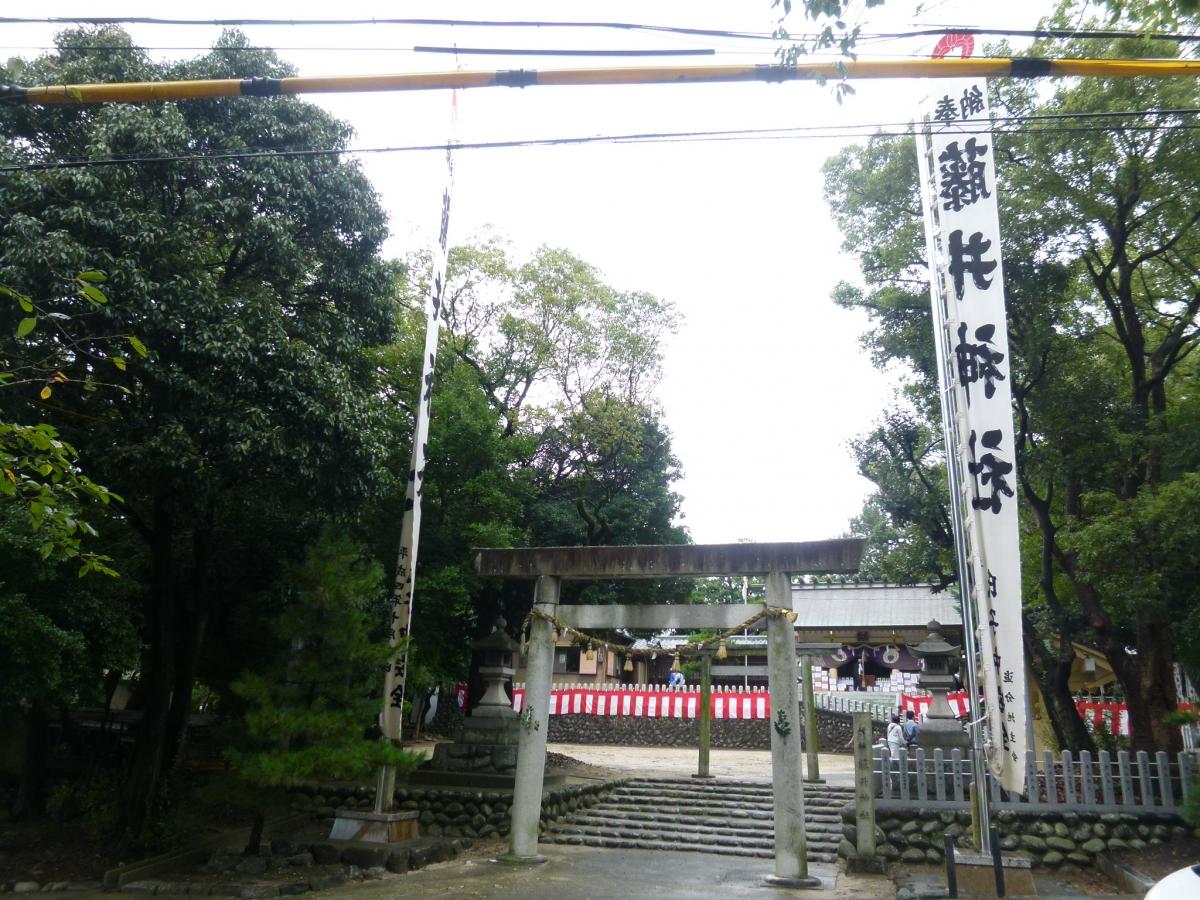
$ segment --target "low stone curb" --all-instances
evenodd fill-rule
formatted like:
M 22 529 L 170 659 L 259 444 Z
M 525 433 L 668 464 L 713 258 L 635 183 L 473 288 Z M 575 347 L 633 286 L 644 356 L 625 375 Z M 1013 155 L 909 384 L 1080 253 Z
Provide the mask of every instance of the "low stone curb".
M 1105 854 L 1100 854 L 1096 860 L 1097 868 L 1117 886 L 1120 890 L 1140 896 L 1144 895 L 1154 886 L 1155 881 L 1127 864 L 1111 858 Z

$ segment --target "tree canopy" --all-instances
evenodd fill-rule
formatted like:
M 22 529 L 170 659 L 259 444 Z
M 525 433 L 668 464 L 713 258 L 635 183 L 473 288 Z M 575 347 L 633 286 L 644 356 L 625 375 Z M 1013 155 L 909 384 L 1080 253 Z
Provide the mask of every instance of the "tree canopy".
M 105 700 L 105 689 L 130 672 L 143 718 L 121 793 L 120 844 L 135 844 L 163 807 L 163 788 L 184 760 L 186 727 L 199 690 L 222 714 L 242 721 L 229 749 L 245 780 L 273 784 L 328 762 L 348 772 L 375 755 L 360 742 L 343 745 L 317 733 L 327 726 L 369 736 L 379 692 L 378 650 L 386 652 L 386 603 L 374 588 L 395 562 L 424 336 L 423 293 L 428 261 L 385 259 L 386 218 L 375 192 L 344 149 L 351 130 L 316 107 L 291 98 L 232 98 L 146 105 L 0 107 L 0 164 L 78 160 L 76 169 L 24 169 L 0 175 L 0 481 L 0 555 L 37 563 L 0 585 L 0 668 L 21 667 L 0 692 L 0 707 L 29 711 Z M 473 573 L 472 547 L 547 543 L 680 542 L 678 467 L 653 400 L 664 336 L 676 325 L 673 306 L 646 293 L 615 289 L 596 269 L 565 249 L 544 247 L 522 261 L 501 240 L 488 239 L 453 249 L 428 448 L 413 637 L 415 683 L 465 679 L 471 638 L 491 628 L 498 611 L 517 623 L 532 603 L 528 591 L 484 583 Z M 64 31 L 55 50 L 33 61 L 8 60 L 4 81 L 78 82 L 286 76 L 288 66 L 231 31 L 197 60 L 154 62 L 117 28 Z M 302 157 L 254 156 L 109 165 L 101 159 L 297 149 L 336 151 Z M 320 701 L 309 708 L 277 676 L 302 671 Z M 79 560 L 116 572 L 117 578 L 76 578 Z M 274 723 L 289 727 L 287 752 L 266 738 Z M 599 585 L 584 599 L 607 600 L 617 589 Z
M 1066 692 L 1073 639 L 1093 640 L 1109 657 L 1128 698 L 1136 746 L 1175 747 L 1179 734 L 1162 720 L 1176 705 L 1172 664 L 1177 658 L 1194 666 L 1193 643 L 1179 638 L 1195 629 L 1196 587 L 1182 572 L 1192 555 L 1176 541 L 1199 537 L 1192 526 L 1175 519 L 1176 504 L 1191 494 L 1197 464 L 1194 348 L 1199 340 L 1199 210 L 1189 186 L 1200 173 L 1200 147 L 1177 115 L 1167 113 L 1131 128 L 1114 121 L 1091 129 L 1028 129 L 991 136 L 996 141 L 1023 526 L 1027 649 L 1065 745 L 1087 744 Z M 854 447 L 862 472 L 880 487 L 861 520 L 885 543 L 874 553 L 881 567 L 911 571 L 913 561 L 947 583 L 951 560 L 924 251 L 912 140 L 879 137 L 837 155 L 826 165 L 827 195 L 850 250 L 861 259 L 862 284 L 838 289 L 838 302 L 867 311 L 874 323 L 864 342 L 879 364 L 901 363 L 910 373 L 891 412 Z M 1090 79 L 1057 83 L 1051 96 L 1027 82 L 998 81 L 992 88 L 994 100 L 1008 117 L 1137 109 L 1172 110 L 1196 106 L 1198 89 L 1191 79 Z M 1079 56 L 1173 55 L 1174 44 L 1078 42 L 1069 49 Z

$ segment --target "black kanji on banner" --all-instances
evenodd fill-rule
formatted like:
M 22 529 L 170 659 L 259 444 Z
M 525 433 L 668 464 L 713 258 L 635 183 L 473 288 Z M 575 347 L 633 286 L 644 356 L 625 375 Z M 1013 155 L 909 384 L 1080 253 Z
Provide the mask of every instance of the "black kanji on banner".
M 943 209 L 957 212 L 983 198 L 991 197 L 985 182 L 988 146 L 977 142 L 975 138 L 969 138 L 960 149 L 958 141 L 949 142 L 938 158 L 940 166 L 939 177 Z
M 984 260 L 983 255 L 992 247 L 992 241 L 984 238 L 982 232 L 974 232 L 964 246 L 962 230 L 953 230 L 949 236 L 949 272 L 953 281 L 956 298 L 961 301 L 964 294 L 964 281 L 967 274 L 971 275 L 974 286 L 980 290 L 987 290 L 993 282 L 986 276 L 995 270 L 998 264 L 993 260 Z

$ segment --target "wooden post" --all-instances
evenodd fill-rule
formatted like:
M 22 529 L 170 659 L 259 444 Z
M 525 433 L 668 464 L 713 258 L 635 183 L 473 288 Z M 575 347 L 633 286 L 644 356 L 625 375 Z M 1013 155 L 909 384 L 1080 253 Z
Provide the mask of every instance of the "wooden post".
M 804 779 L 805 783 L 825 783 L 820 776 L 818 755 L 819 746 L 816 722 L 815 696 L 813 683 L 812 660 L 811 655 L 805 654 L 801 659 L 805 724 L 805 742 L 807 754 L 807 771 Z
M 698 716 L 699 720 L 699 744 L 698 767 L 697 773 L 692 777 L 701 778 L 712 778 L 709 769 L 711 737 L 711 671 L 712 651 L 705 650 L 701 652 L 701 675 Z

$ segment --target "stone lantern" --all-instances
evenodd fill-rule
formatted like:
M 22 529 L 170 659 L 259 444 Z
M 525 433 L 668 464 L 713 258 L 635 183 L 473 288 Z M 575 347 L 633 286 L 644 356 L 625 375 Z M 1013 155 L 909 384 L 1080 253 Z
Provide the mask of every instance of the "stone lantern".
M 950 707 L 947 695 L 954 687 L 961 647 L 950 645 L 941 633 L 941 624 L 934 620 L 927 625 L 929 633 L 920 644 L 908 647 L 913 656 L 923 659 L 925 664 L 918 683 L 932 694 L 925 721 L 921 725 L 919 743 L 927 752 L 939 747 L 948 753 L 956 747 L 966 752 L 970 742 L 968 735 Z
M 479 660 L 479 673 L 485 684 L 485 694 L 471 712 L 472 717 L 499 718 L 517 718 L 505 687 L 510 684 L 515 671 L 515 661 L 520 649 L 520 645 L 505 632 L 506 620 L 499 616 L 490 634 L 471 645 Z
M 514 787 L 520 722 L 518 714 L 514 711 L 506 689 L 514 674 L 520 645 L 505 632 L 506 622 L 501 616 L 488 636 L 472 643 L 471 648 L 478 661 L 478 670 L 485 685 L 485 692 L 478 704 L 471 709 L 454 741 L 437 744 L 427 767 L 408 775 L 409 784 L 429 784 L 510 790 Z M 546 783 L 553 783 L 553 778 L 546 775 Z

